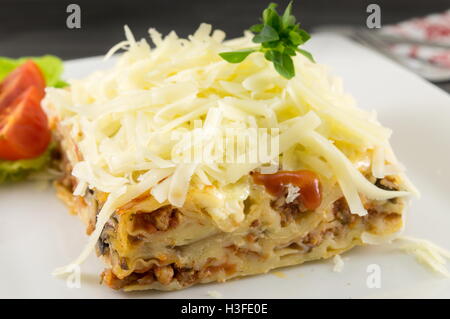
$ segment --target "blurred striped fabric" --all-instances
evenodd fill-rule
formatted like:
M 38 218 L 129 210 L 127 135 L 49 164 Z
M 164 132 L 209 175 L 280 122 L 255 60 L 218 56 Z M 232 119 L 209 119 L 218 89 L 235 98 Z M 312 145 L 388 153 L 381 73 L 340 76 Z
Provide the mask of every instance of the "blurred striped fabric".
M 442 43 L 450 45 L 450 9 L 442 13 L 434 14 L 425 17 L 408 20 L 394 25 L 384 26 L 381 32 L 387 34 L 406 37 L 416 40 L 424 40 Z M 400 44 L 391 45 L 393 52 L 410 60 L 419 60 L 426 61 L 437 66 L 450 69 L 450 50 L 446 49 L 432 47 L 419 45 Z

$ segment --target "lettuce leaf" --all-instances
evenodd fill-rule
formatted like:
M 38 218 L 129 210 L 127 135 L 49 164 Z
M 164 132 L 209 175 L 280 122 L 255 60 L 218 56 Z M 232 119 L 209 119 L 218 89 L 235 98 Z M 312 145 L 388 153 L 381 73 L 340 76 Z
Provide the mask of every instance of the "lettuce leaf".
M 26 178 L 30 173 L 43 169 L 51 159 L 51 154 L 54 146 L 50 145 L 46 151 L 41 155 L 37 158 L 12 161 L 0 160 L 0 184 L 7 182 L 14 182 L 22 180 Z
M 31 59 L 38 65 L 43 74 L 46 81 L 46 86 L 58 87 L 62 87 L 67 86 L 67 83 L 61 80 L 61 75 L 63 71 L 63 64 L 61 60 L 55 56 L 50 55 L 46 55 L 41 57 L 25 57 L 17 59 L 12 59 L 4 57 L 0 57 L 0 82 L 12 71 L 17 67 L 22 64 L 27 60 Z
M 63 64 L 61 60 L 55 56 L 50 55 L 46 55 L 41 57 L 25 57 L 17 59 L 12 59 L 4 57 L 0 57 L 0 82 L 13 70 L 29 59 L 33 60 L 38 65 L 44 76 L 47 86 L 50 86 L 60 88 L 67 86 L 68 84 L 60 78 L 63 71 Z M 18 181 L 26 178 L 29 173 L 43 169 L 51 159 L 51 152 L 54 147 L 55 146 L 49 145 L 48 149 L 43 154 L 36 158 L 30 159 L 12 161 L 0 160 L 0 183 Z

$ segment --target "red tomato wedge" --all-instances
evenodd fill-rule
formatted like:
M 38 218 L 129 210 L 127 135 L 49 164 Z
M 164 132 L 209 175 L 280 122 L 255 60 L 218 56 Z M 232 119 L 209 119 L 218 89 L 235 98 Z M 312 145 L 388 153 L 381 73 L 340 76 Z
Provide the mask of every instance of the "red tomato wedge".
M 39 68 L 31 59 L 26 62 L 18 67 L 9 74 L 0 84 L 0 112 L 17 98 L 21 94 L 25 92 L 26 90 L 32 86 L 36 86 L 40 95 L 44 96 L 45 82 L 44 76 Z
M 42 154 L 47 148 L 50 142 L 51 136 L 46 115 L 40 106 L 40 103 L 44 95 L 45 81 L 40 70 L 33 61 L 28 61 L 11 73 L 0 85 L 0 159 L 9 160 L 27 159 L 36 157 Z

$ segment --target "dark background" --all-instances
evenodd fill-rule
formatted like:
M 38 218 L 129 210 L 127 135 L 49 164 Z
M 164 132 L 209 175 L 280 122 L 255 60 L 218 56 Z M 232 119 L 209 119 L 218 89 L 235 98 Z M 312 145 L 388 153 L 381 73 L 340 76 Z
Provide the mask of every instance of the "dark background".
M 178 34 L 183 36 L 193 33 L 200 22 L 207 22 L 227 32 L 229 38 L 242 34 L 242 30 L 257 22 L 260 13 L 270 1 L 264 0 L 152 0 L 145 1 L 129 0 L 102 0 L 98 1 L 74 0 L 70 1 L 60 0 L 0 0 L 0 56 L 17 57 L 50 53 L 68 59 L 104 54 L 111 46 L 124 38 L 122 25 L 128 24 L 138 38 L 146 36 L 146 30 L 150 27 L 155 27 L 161 32 L 166 33 L 171 30 L 176 30 Z M 382 10 L 382 23 L 386 24 L 398 22 L 408 18 L 441 11 L 450 8 L 450 0 L 296 0 L 294 4 L 295 14 L 306 29 L 310 29 L 316 26 L 330 24 L 341 24 L 364 25 L 367 17 L 366 8 L 369 3 L 378 3 Z M 67 13 L 66 8 L 71 2 L 81 5 L 81 29 L 68 30 L 66 26 Z M 288 1 L 278 0 L 277 2 L 284 8 Z

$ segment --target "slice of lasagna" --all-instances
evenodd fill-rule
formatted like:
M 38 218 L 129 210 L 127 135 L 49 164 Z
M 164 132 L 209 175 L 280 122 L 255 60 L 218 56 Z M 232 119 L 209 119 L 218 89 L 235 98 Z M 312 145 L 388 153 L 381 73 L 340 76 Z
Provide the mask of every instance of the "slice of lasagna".
M 61 166 L 65 174 L 56 184 L 59 195 L 86 224 L 90 240 L 74 264 L 80 264 L 94 248 L 108 266 L 101 276 L 103 283 L 114 289 L 137 290 L 150 289 L 171 290 L 214 281 L 222 282 L 232 278 L 268 272 L 272 269 L 330 257 L 364 243 L 366 237 L 391 237 L 402 229 L 406 195 L 413 191 L 389 145 L 390 131 L 379 124 L 373 115 L 357 108 L 353 99 L 343 92 L 340 80 L 328 74 L 323 65 L 313 63 L 301 55 L 294 57 L 297 76 L 290 80 L 283 79 L 261 54 L 252 54 L 241 64 L 230 64 L 220 58 L 218 53 L 251 46 L 251 35 L 224 42 L 224 33 L 204 24 L 189 39 L 181 39 L 173 32 L 164 37 L 151 28 L 152 49 L 145 40 L 136 41 L 126 28 L 127 39 L 113 49 L 126 49 L 112 69 L 96 72 L 83 80 L 72 80 L 68 89 L 48 89 L 44 105 L 51 119 L 62 154 Z M 56 271 L 63 274 L 71 269 L 70 265 Z

